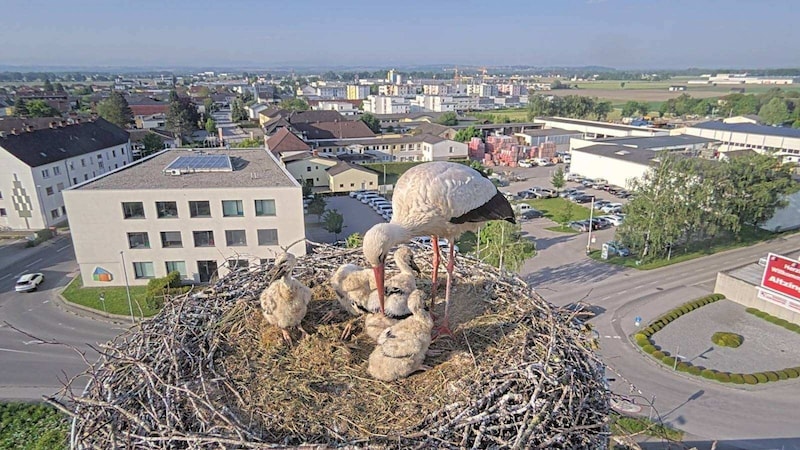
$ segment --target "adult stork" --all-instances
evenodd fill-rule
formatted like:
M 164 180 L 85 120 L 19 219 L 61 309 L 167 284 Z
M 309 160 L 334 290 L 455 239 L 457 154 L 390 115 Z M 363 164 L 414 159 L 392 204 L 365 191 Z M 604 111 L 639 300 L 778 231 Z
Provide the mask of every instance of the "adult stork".
M 506 220 L 515 224 L 513 208 L 492 182 L 477 171 L 463 164 L 447 162 L 430 162 L 415 166 L 404 173 L 397 181 L 392 198 L 393 215 L 390 222 L 375 225 L 364 234 L 363 249 L 366 259 L 373 266 L 382 313 L 384 302 L 384 263 L 391 248 L 416 236 L 431 235 L 433 246 L 432 299 L 436 296 L 439 262 L 439 236 L 447 239 L 449 246 L 445 300 L 445 313 L 443 321 L 436 331 L 437 335 L 452 333 L 449 327 L 449 306 L 454 264 L 454 248 L 456 239 L 464 232 L 477 230 L 483 223 L 492 220 Z

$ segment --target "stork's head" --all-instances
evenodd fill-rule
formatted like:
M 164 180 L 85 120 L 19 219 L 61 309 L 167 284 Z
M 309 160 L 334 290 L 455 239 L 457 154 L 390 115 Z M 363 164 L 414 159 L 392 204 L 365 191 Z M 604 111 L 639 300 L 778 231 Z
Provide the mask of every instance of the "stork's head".
M 373 269 L 376 282 L 382 314 L 384 311 L 384 294 L 385 262 L 391 248 L 395 245 L 409 239 L 408 234 L 402 226 L 390 223 L 381 223 L 374 226 L 366 232 L 363 238 L 363 249 L 365 257 Z
M 407 304 L 409 309 L 411 313 L 417 316 L 430 317 L 430 313 L 425 300 L 426 296 L 422 290 L 417 289 L 412 292 L 409 296 L 407 300 Z
M 396 264 L 400 267 L 402 272 L 404 265 L 407 269 L 413 270 L 417 275 L 421 275 L 421 271 L 414 259 L 414 254 L 410 247 L 402 245 L 396 249 L 394 256 Z

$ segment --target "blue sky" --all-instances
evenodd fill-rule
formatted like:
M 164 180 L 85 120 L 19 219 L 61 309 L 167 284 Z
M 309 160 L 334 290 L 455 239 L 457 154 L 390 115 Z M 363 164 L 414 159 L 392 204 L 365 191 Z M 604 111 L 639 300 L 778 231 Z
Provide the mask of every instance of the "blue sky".
M 167 67 L 178 66 L 233 66 L 270 67 L 290 65 L 382 66 L 424 64 L 573 66 L 599 65 L 623 68 L 744 67 L 800 67 L 800 3 L 795 0 L 665 0 L 660 2 L 641 0 L 508 0 L 504 1 L 440 0 L 369 1 L 325 0 L 191 0 L 50 0 L 0 0 L 0 13 L 4 17 L 0 32 L 0 64 L 25 65 L 133 65 Z

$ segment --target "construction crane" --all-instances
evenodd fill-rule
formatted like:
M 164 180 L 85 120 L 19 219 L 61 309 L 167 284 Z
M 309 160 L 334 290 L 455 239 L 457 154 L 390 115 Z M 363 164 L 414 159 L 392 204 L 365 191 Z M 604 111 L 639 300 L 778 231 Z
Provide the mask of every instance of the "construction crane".
M 487 73 L 487 68 L 485 67 L 481 67 L 478 69 L 481 73 L 481 83 L 482 85 L 485 81 L 485 80 Z

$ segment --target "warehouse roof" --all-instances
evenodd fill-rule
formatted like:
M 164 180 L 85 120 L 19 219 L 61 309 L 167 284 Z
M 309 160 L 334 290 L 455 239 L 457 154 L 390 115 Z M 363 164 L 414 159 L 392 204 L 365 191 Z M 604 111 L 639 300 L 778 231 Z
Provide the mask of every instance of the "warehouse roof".
M 621 145 L 611 144 L 598 144 L 571 150 L 572 153 L 579 152 L 586 153 L 643 165 L 652 165 L 658 157 L 659 153 L 653 150 L 637 148 L 627 147 Z
M 647 149 L 674 147 L 685 145 L 693 145 L 720 142 L 714 139 L 688 135 L 675 135 L 671 136 L 635 137 L 613 138 L 596 139 L 596 142 L 609 143 L 638 148 Z
M 556 117 L 536 117 L 533 121 L 544 121 L 576 125 L 598 127 L 623 131 L 629 131 L 633 130 L 642 131 L 649 131 L 654 134 L 659 132 L 663 133 L 664 130 L 643 127 L 615 124 L 604 122 Z
M 711 130 L 733 132 L 762 135 L 795 138 L 800 138 L 800 129 L 759 125 L 747 123 L 725 123 L 718 121 L 710 121 L 693 125 L 693 128 L 707 129 Z

